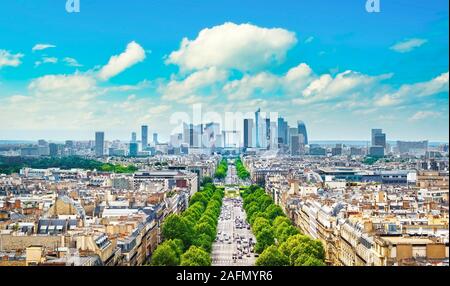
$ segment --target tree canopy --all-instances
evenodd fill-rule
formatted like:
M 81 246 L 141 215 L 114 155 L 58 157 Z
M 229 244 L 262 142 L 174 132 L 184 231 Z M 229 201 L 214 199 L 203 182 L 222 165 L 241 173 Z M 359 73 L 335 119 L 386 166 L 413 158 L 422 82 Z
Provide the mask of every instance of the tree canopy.
M 244 202 L 244 208 L 247 214 L 247 219 L 251 226 L 252 230 L 256 237 L 255 251 L 261 254 L 257 260 L 255 265 L 268 266 L 317 266 L 324 265 L 325 253 L 322 243 L 318 240 L 314 240 L 300 233 L 299 229 L 293 225 L 291 221 L 284 213 L 281 207 L 274 204 L 273 200 L 263 189 L 258 186 L 250 186 L 241 192 Z
M 210 256 L 208 252 L 201 248 L 196 246 L 191 246 L 185 253 L 181 255 L 181 261 L 180 265 L 183 266 L 210 266 L 212 261 Z

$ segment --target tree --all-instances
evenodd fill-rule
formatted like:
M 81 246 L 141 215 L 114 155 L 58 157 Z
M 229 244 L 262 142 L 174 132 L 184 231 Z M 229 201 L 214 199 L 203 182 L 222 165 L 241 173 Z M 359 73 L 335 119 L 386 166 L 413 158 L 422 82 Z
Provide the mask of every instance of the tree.
M 289 256 L 291 264 L 294 265 L 299 257 L 304 257 L 306 256 L 315 258 L 319 260 L 323 260 L 323 258 L 320 258 L 320 254 L 318 249 L 310 242 L 305 242 L 301 243 L 290 251 L 290 256 Z
M 300 255 L 295 261 L 293 266 L 325 266 L 325 264 L 323 261 L 312 256 L 306 255 Z
M 176 248 L 173 244 L 171 244 L 175 242 L 171 240 L 168 240 L 159 245 L 153 254 L 151 260 L 151 265 L 156 266 L 178 266 L 180 263 L 180 255 Z
M 212 245 L 212 241 L 210 237 L 206 234 L 200 234 L 199 236 L 198 234 L 194 240 L 193 245 L 200 247 L 209 253 L 211 252 Z
M 288 238 L 293 236 L 299 234 L 299 230 L 295 227 L 291 225 L 289 227 L 283 228 L 279 236 L 277 236 L 277 240 L 281 243 L 287 240 Z
M 284 222 L 288 223 L 286 224 L 291 224 L 291 221 L 283 214 L 284 215 L 277 216 L 273 221 L 273 225 L 276 226 L 277 226 L 283 223 Z
M 268 247 L 275 243 L 273 233 L 273 232 L 270 228 L 268 229 L 262 229 L 256 236 L 256 240 L 257 242 L 255 246 L 255 250 L 257 253 L 261 253 Z
M 214 226 L 204 222 L 196 225 L 194 229 L 197 235 L 204 234 L 208 235 L 208 237 L 213 238 L 215 235 L 215 230 Z
M 259 217 L 254 220 L 252 229 L 255 234 L 259 233 L 261 230 L 270 228 L 271 226 L 269 220 L 263 217 Z
M 162 234 L 165 239 L 178 239 L 182 240 L 185 247 L 187 247 L 191 244 L 193 235 L 193 230 L 191 224 L 189 224 L 187 220 L 175 214 L 172 214 L 167 217 L 164 222 L 162 228 Z
M 289 264 L 289 259 L 283 254 L 279 251 L 275 245 L 272 245 L 265 249 L 255 262 L 256 266 L 288 266 Z
M 273 221 L 276 217 L 281 216 L 284 214 L 282 209 L 278 206 L 274 204 L 270 204 L 266 209 L 265 211 L 267 214 L 270 220 Z
M 282 253 L 288 257 L 290 257 L 291 253 L 291 251 L 302 243 L 307 243 L 313 241 L 308 237 L 304 235 L 298 234 L 288 238 L 287 240 L 280 245 L 279 249 Z
M 248 220 L 248 221 L 252 226 L 254 222 L 257 218 L 259 218 L 260 217 L 268 219 L 268 218 L 267 214 L 263 212 L 258 211 L 254 213 L 252 213 L 254 214 L 250 216 Z
M 202 204 L 205 208 L 208 202 L 207 198 L 206 198 L 204 193 L 202 192 L 196 192 L 191 198 L 189 203 L 192 204 L 194 204 L 198 202 L 202 203 Z
M 280 238 L 284 230 L 284 229 L 288 228 L 290 224 L 284 221 L 282 223 L 277 225 L 275 224 L 273 224 L 274 236 L 278 239 Z
M 207 184 L 211 184 L 213 183 L 213 179 L 211 177 L 207 176 L 205 176 L 202 181 L 202 186 L 205 186 Z
M 271 205 L 273 205 L 273 201 L 271 197 L 267 195 L 264 195 L 259 198 L 258 199 L 257 201 L 260 207 L 260 209 L 262 212 L 266 211 L 267 208 Z
M 180 265 L 183 266 L 210 266 L 211 264 L 211 259 L 209 253 L 207 252 L 203 249 L 199 247 L 195 246 L 191 246 L 181 257 L 181 261 Z

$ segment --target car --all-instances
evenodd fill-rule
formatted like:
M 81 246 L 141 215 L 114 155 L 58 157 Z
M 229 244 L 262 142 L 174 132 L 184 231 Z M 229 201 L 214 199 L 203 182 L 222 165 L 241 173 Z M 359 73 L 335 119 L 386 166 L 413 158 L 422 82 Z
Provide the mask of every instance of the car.
M 249 253 L 247 253 L 247 257 L 251 257 L 251 254 Z

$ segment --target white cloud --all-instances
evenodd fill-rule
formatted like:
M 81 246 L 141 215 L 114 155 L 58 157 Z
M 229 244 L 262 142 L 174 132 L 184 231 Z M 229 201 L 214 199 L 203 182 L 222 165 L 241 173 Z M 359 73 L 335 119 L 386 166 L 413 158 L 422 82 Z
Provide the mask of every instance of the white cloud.
M 432 119 L 441 117 L 442 114 L 440 112 L 428 111 L 419 111 L 409 118 L 409 121 L 418 121 L 432 118 Z
M 304 42 L 306 44 L 310 43 L 315 39 L 313 38 L 315 37 L 311 36 L 307 38 L 306 38 Z
M 308 97 L 312 96 L 316 94 L 320 94 L 332 81 L 333 80 L 331 76 L 328 74 L 326 74 L 321 76 L 317 79 L 310 83 L 306 89 L 302 93 L 304 97 Z
M 301 96 L 294 99 L 292 103 L 299 104 L 306 104 L 310 103 L 330 100 L 336 98 L 351 98 L 356 101 L 357 95 L 367 93 L 371 91 L 375 87 L 377 83 L 393 75 L 389 74 L 375 76 L 371 76 L 349 70 L 338 74 L 334 78 L 329 74 L 323 74 L 315 79 L 301 92 Z
M 248 71 L 261 68 L 271 64 L 283 62 L 285 58 L 287 51 L 298 42 L 294 33 L 283 29 L 278 28 L 268 29 L 249 24 L 243 24 L 225 23 L 225 24 L 202 30 L 195 40 L 191 40 L 183 38 L 180 49 L 171 53 L 165 63 L 179 65 L 182 70 L 197 70 L 206 68 L 215 67 L 226 69 L 236 69 L 244 71 Z
M 33 130 L 52 131 L 69 130 L 79 131 L 96 130 L 100 128 L 104 130 L 127 130 L 132 126 L 138 126 L 145 115 L 151 123 L 157 115 L 148 113 L 154 108 L 160 106 L 155 112 L 163 112 L 169 109 L 168 105 L 160 105 L 150 97 L 141 97 L 130 95 L 126 100 L 112 101 L 107 99 L 111 97 L 110 89 L 98 86 L 96 79 L 93 75 L 76 73 L 67 75 L 62 74 L 54 75 L 48 75 L 32 80 L 28 86 L 28 92 L 25 94 L 0 97 L 0 122 L 8 122 L 8 124 L 1 127 L 2 131 Z M 16 118 L 11 122 L 10 118 Z
M 19 66 L 22 62 L 21 63 L 21 59 L 24 55 L 20 53 L 14 54 L 12 54 L 8 51 L 4 50 L 0 50 L 0 69 L 5 66 L 15 67 Z
M 397 91 L 390 93 L 385 94 L 381 97 L 376 100 L 375 105 L 383 107 L 396 105 L 402 103 L 406 99 L 410 99 L 416 97 L 424 97 L 434 95 L 440 93 L 449 91 L 449 71 L 440 75 L 429 81 L 412 84 L 405 84 L 400 87 Z
M 67 65 L 73 67 L 81 67 L 84 65 L 79 64 L 77 60 L 73 58 L 67 57 L 66 56 L 63 60 L 66 64 Z
M 127 45 L 126 50 L 122 54 L 111 57 L 107 65 L 104 66 L 99 72 L 99 78 L 103 80 L 107 80 L 119 74 L 125 70 L 138 63 L 143 61 L 146 57 L 145 50 L 137 43 L 133 41 Z
M 38 51 L 44 50 L 50 48 L 54 48 L 57 46 L 50 44 L 36 44 L 32 49 L 33 52 Z
M 33 91 L 37 93 L 46 93 L 57 94 L 62 93 L 67 94 L 80 93 L 92 91 L 96 88 L 96 81 L 92 77 L 84 75 L 78 74 L 72 75 L 47 75 L 34 80 L 30 83 L 28 88 Z
M 255 75 L 246 74 L 240 79 L 229 82 L 223 87 L 223 91 L 227 95 L 229 100 L 241 99 L 245 99 L 258 94 L 270 94 L 273 96 L 276 91 L 286 95 L 291 96 L 298 94 L 302 90 L 311 82 L 313 75 L 312 69 L 306 63 L 302 63 L 297 66 L 292 68 L 284 75 L 279 76 L 268 72 L 261 72 Z
M 390 49 L 400 53 L 404 53 L 409 52 L 427 43 L 427 41 L 426 39 L 414 38 L 412 39 L 411 39 L 399 42 L 394 45 L 390 47 Z
M 228 74 L 225 70 L 220 70 L 214 67 L 212 67 L 207 69 L 194 72 L 184 79 L 182 80 L 178 80 L 172 79 L 166 84 L 160 85 L 159 91 L 163 94 L 162 98 L 166 100 L 178 100 L 185 99 L 191 96 L 196 96 L 200 95 L 201 91 L 206 88 L 210 90 L 215 87 L 218 83 L 223 82 L 228 78 Z
M 228 83 L 223 87 L 223 91 L 227 94 L 229 100 L 245 99 L 255 94 L 259 90 L 264 93 L 270 92 L 275 89 L 279 84 L 279 78 L 272 74 L 265 72 L 261 72 L 254 76 L 246 75 L 241 79 L 232 81 Z
M 289 82 L 294 82 L 300 80 L 304 80 L 308 78 L 313 74 L 312 70 L 307 64 L 303 63 L 301 63 L 301 64 L 289 70 L 286 75 L 286 80 Z
M 58 63 L 58 59 L 54 57 L 43 57 L 41 61 L 36 61 L 35 63 L 35 67 L 37 67 L 43 64 L 54 64 Z

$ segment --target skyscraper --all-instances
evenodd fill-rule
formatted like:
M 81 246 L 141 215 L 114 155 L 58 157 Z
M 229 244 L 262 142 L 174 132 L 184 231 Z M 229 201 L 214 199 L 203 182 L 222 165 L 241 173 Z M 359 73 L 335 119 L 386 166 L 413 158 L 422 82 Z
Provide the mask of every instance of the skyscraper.
M 158 140 L 158 133 L 153 133 L 153 142 L 155 145 L 159 143 Z
M 298 135 L 298 128 L 289 128 L 288 133 L 289 131 L 288 138 L 288 145 L 291 146 L 291 142 L 292 136 Z
M 278 129 L 277 122 L 270 122 L 270 139 L 269 146 L 270 144 L 270 149 L 274 150 L 278 148 Z
M 261 147 L 260 136 L 260 113 L 261 111 L 259 107 L 258 109 L 255 113 L 255 123 L 256 141 L 256 147 L 259 148 Z
M 136 132 L 132 132 L 131 137 L 131 141 L 132 143 L 136 143 L 137 141 L 137 136 Z
M 386 145 L 386 135 L 387 134 L 383 133 L 382 129 L 372 129 L 371 133 L 372 137 L 371 147 L 369 150 L 369 154 L 372 156 L 381 157 L 385 155 L 387 143 Z
M 141 128 L 141 134 L 142 150 L 145 150 L 147 148 L 148 144 L 148 126 L 144 125 Z
M 95 135 L 95 155 L 98 157 L 102 157 L 104 154 L 104 132 L 96 132 Z
M 287 145 L 288 141 L 287 139 L 288 135 L 288 126 L 287 121 L 284 120 L 284 118 L 280 117 L 278 119 L 278 143 L 281 144 Z
M 371 146 L 376 146 L 375 141 L 375 136 L 378 134 L 382 134 L 382 129 L 372 129 L 371 134 Z
M 131 144 L 130 142 L 129 149 L 129 156 L 132 157 L 137 157 L 138 153 L 138 143 L 134 142 L 132 142 Z
M 387 134 L 383 133 L 382 129 L 372 129 L 372 139 L 371 146 L 381 146 L 384 148 L 388 147 L 387 146 L 386 141 L 386 135 Z
M 54 143 L 50 143 L 49 146 L 49 154 L 51 157 L 55 157 L 58 156 L 58 145 Z
M 376 134 L 374 138 L 374 145 L 372 146 L 381 146 L 385 148 L 386 148 L 386 134 L 384 133 L 380 133 L 382 134 Z
M 299 142 L 302 144 L 308 145 L 308 138 L 306 126 L 304 122 L 302 121 L 298 121 L 298 134 L 304 135 L 303 136 L 303 142 Z
M 291 156 L 298 156 L 300 153 L 300 138 L 301 136 L 297 134 L 293 135 L 291 135 L 290 140 L 291 144 L 290 145 L 290 150 Z
M 265 147 L 268 148 L 270 144 L 271 134 L 271 125 L 270 118 L 265 118 L 265 127 L 264 125 L 266 132 L 265 130 L 265 135 L 266 135 L 264 139 L 265 141 Z
M 252 143 L 253 135 L 253 120 L 251 119 L 244 119 L 244 148 L 249 148 L 253 147 L 253 141 Z

